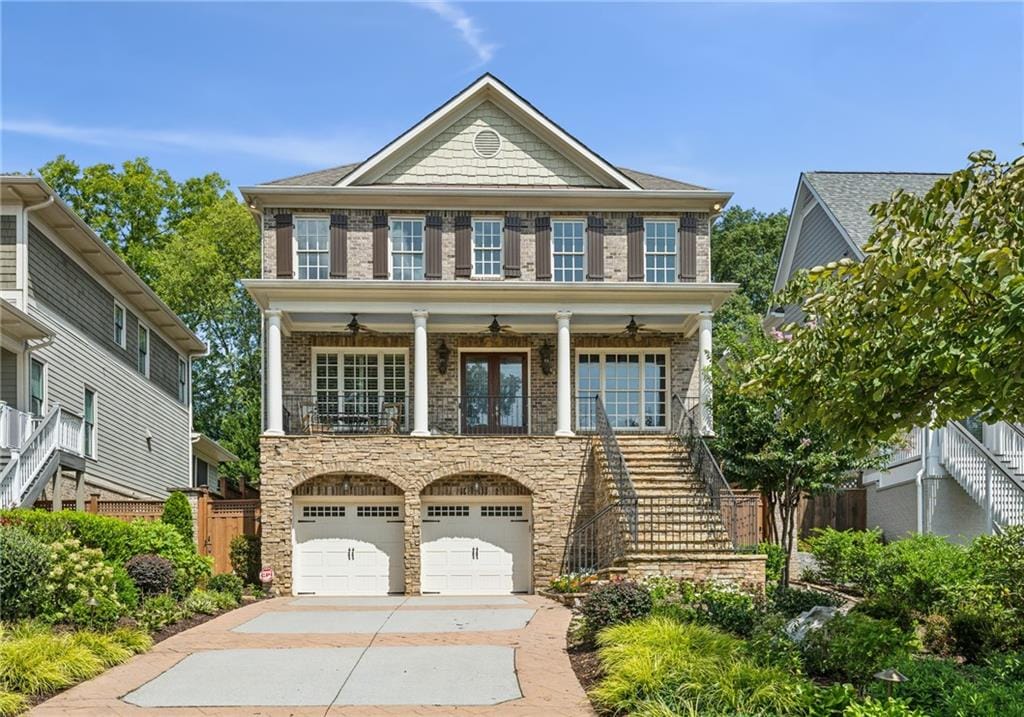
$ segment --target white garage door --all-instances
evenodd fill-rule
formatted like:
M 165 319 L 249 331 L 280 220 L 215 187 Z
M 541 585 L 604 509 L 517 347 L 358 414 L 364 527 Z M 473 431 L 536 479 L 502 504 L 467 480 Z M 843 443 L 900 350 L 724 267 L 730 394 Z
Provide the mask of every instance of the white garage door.
M 423 505 L 421 541 L 421 591 L 427 593 L 462 595 L 491 595 L 530 591 L 532 586 L 532 539 L 530 507 L 527 502 L 460 502 L 456 499 L 443 499 L 444 502 L 430 502 Z
M 403 507 L 400 503 L 372 501 L 343 503 L 312 499 L 294 506 L 294 536 L 293 593 L 298 594 L 329 595 L 383 595 L 404 590 L 404 550 Z

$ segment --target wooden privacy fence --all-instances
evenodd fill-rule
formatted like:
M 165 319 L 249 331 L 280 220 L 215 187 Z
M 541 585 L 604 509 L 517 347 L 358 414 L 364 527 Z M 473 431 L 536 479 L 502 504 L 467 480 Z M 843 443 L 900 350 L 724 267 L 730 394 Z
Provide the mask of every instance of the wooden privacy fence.
M 213 556 L 214 562 L 214 573 L 231 572 L 230 543 L 237 535 L 251 535 L 256 536 L 260 534 L 260 499 L 213 500 L 206 490 L 193 492 L 190 496 L 196 540 L 200 554 Z M 99 494 L 93 494 L 84 506 L 86 512 L 127 521 L 139 519 L 152 521 L 161 519 L 164 506 L 164 501 L 99 500 Z M 63 500 L 60 506 L 60 510 L 76 510 L 76 500 Z M 33 504 L 35 508 L 50 510 L 54 507 L 51 501 L 40 500 Z
M 866 491 L 862 488 L 840 490 L 811 497 L 805 497 L 802 503 L 802 512 L 799 523 L 799 537 L 803 538 L 808 537 L 813 529 L 831 527 L 837 530 L 866 530 Z

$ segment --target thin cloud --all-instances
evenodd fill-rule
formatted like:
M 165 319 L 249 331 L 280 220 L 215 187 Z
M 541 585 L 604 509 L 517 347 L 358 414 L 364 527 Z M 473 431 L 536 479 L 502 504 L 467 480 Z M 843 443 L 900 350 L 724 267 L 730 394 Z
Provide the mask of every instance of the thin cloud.
M 97 146 L 133 147 L 138 149 L 173 148 L 202 151 L 235 153 L 279 160 L 288 160 L 312 166 L 321 166 L 332 161 L 354 161 L 367 155 L 367 147 L 348 138 L 326 138 L 320 139 L 283 135 L 247 135 L 234 132 L 155 130 L 141 130 L 118 127 L 91 127 L 71 125 L 45 120 L 4 120 L 0 126 L 1 131 Z
M 483 32 L 474 19 L 459 7 L 445 0 L 421 0 L 415 3 L 433 12 L 443 19 L 459 33 L 464 42 L 475 52 L 481 65 L 492 59 L 497 48 L 496 44 L 486 42 L 483 37 Z

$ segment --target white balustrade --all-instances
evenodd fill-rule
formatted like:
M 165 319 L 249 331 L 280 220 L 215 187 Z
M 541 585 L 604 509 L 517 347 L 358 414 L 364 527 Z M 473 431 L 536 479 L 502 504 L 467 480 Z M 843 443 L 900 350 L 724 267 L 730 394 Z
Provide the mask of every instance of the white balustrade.
M 941 452 L 942 462 L 950 474 L 977 503 L 988 511 L 994 524 L 1004 526 L 1024 524 L 1024 484 L 980 442 L 957 423 L 950 421 L 943 432 Z
M 0 508 L 18 507 L 36 480 L 44 479 L 43 471 L 58 450 L 79 456 L 83 455 L 83 440 L 84 422 L 82 418 L 62 409 L 56 404 L 47 416 L 37 422 L 33 420 L 34 429 L 22 444 L 20 451 L 12 456 L 11 460 L 0 473 Z
M 890 467 L 909 462 L 913 460 L 921 460 L 923 443 L 922 442 L 923 432 L 920 427 L 915 427 L 906 434 L 893 452 L 889 459 L 889 465 Z
M 999 458 L 1003 460 L 1013 472 L 1019 476 L 1024 476 L 1024 430 L 1019 426 L 1005 422 L 1001 422 L 991 425 L 985 425 L 983 433 L 985 445 Z

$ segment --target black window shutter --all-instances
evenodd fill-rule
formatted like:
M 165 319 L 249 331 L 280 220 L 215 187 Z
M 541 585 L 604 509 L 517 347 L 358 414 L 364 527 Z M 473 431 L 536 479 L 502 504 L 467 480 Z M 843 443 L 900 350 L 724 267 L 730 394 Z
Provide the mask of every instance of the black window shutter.
M 697 216 L 692 213 L 686 213 L 680 219 L 679 233 L 680 243 L 680 260 L 679 279 L 683 282 L 696 282 L 697 274 L 697 250 L 696 246 L 697 224 Z
M 383 214 L 375 214 L 373 218 L 372 243 L 372 266 L 374 279 L 388 279 L 390 275 L 388 263 L 388 216 Z
M 604 231 L 605 227 L 603 217 L 595 215 L 589 215 L 587 222 L 587 239 L 586 254 L 587 280 L 602 281 L 604 277 Z
M 442 217 L 438 215 L 427 215 L 425 222 L 424 251 L 424 278 L 430 280 L 438 280 L 442 278 Z
M 548 281 L 552 280 L 551 251 L 551 226 L 549 217 L 536 217 L 535 222 L 535 266 L 536 280 L 543 281 Z
M 635 216 L 630 216 L 627 221 L 627 281 L 641 281 L 645 280 L 644 221 L 643 217 Z
M 341 213 L 332 213 L 330 219 L 330 279 L 347 278 L 347 247 L 348 215 Z
M 293 265 L 293 222 L 291 213 L 282 213 L 275 215 L 276 229 L 276 277 L 281 278 L 292 278 L 294 274 Z

